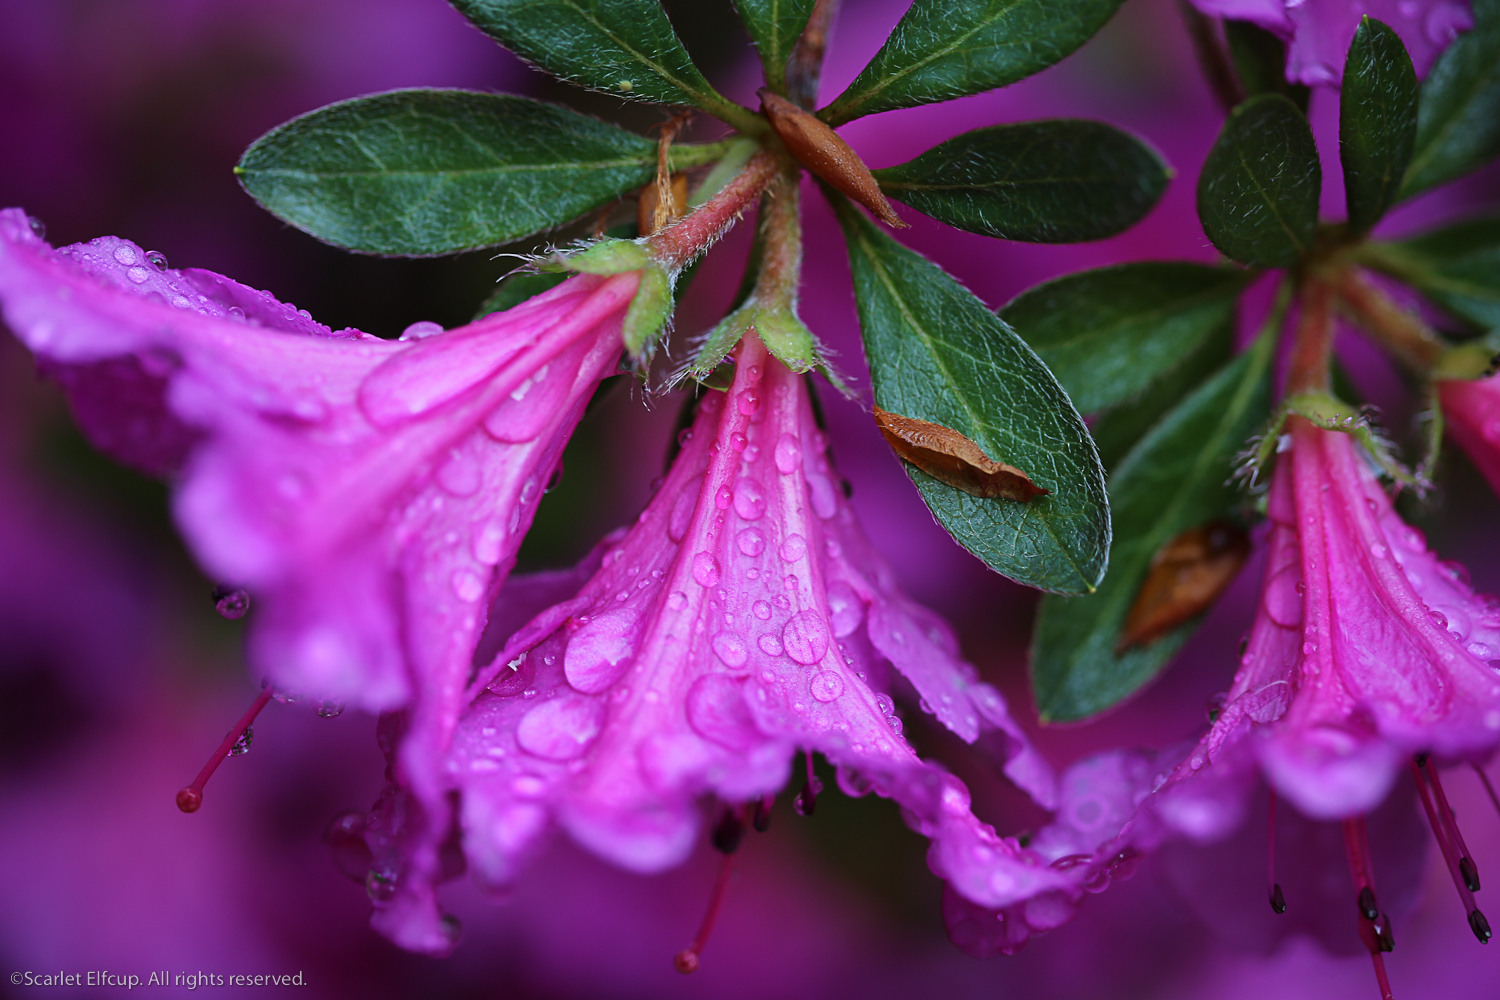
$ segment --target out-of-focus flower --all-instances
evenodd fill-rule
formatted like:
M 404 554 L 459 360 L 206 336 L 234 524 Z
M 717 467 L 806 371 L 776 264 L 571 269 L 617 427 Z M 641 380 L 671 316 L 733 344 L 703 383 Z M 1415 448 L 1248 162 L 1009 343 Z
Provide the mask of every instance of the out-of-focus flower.
M 1447 430 L 1478 468 L 1496 492 L 1500 494 L 1500 375 L 1492 375 L 1486 378 L 1470 380 L 1442 380 L 1437 383 L 1440 402 Z
M 908 693 L 948 728 L 970 743 L 992 729 L 1005 741 L 1009 777 L 1046 806 L 1053 803 L 1052 776 L 1009 716 L 1003 699 L 962 660 L 946 623 L 904 597 L 858 527 L 831 466 L 804 381 L 771 356 L 758 338 L 749 334 L 738 349 L 731 390 L 705 396 L 669 473 L 634 527 L 602 548 L 597 569 L 576 595 L 545 610 L 516 632 L 470 688 L 474 698 L 455 736 L 448 777 L 460 795 L 464 850 L 481 883 L 504 887 L 554 822 L 589 850 L 631 871 L 654 872 L 682 863 L 701 827 L 697 797 L 712 794 L 740 815 L 784 787 L 795 751 L 823 753 L 838 768 L 840 787 L 853 796 L 875 791 L 902 804 L 909 823 L 932 839 L 929 866 L 966 898 L 995 907 L 1052 891 L 1076 897 L 1074 878 L 975 819 L 964 784 L 919 758 L 905 740 L 891 692 Z M 410 905 L 426 896 L 400 852 L 385 851 L 390 871 L 382 872 L 379 848 L 376 865 L 407 925 L 432 926 L 437 913 Z M 374 842 L 387 846 L 400 815 L 377 809 Z M 799 805 L 811 812 L 818 786 L 810 774 Z
M 1452 0 L 1244 0 L 1192 0 L 1203 13 L 1254 23 L 1288 41 L 1287 80 L 1312 86 L 1339 86 L 1350 41 L 1364 15 L 1380 20 L 1396 30 L 1407 47 L 1419 76 L 1425 74 L 1435 58 L 1458 34 L 1474 26 L 1468 3 Z

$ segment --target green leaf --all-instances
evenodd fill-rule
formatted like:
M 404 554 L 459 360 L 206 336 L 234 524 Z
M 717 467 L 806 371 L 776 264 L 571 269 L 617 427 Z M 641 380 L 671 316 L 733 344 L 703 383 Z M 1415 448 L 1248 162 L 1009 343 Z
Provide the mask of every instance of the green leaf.
M 1015 466 L 1052 494 L 1025 503 L 976 497 L 944 484 L 909 465 L 907 471 L 931 511 L 956 540 L 996 571 L 1027 585 L 1060 593 L 1093 592 L 1105 573 L 1110 535 L 1110 519 L 1102 469 L 1082 419 L 1048 369 L 1005 323 L 940 268 L 894 241 L 842 197 L 828 192 L 846 236 L 866 356 L 870 362 L 875 403 L 890 412 L 944 425 L 972 439 L 991 459 Z
M 819 115 L 832 126 L 878 112 L 948 100 L 1008 85 L 1055 64 L 1089 40 L 1113 14 L 1123 0 L 915 0 L 880 50 L 844 92 Z
M 1360 254 L 1361 262 L 1390 274 L 1417 287 L 1429 298 L 1454 315 L 1471 321 L 1483 329 L 1500 328 L 1500 216 L 1467 221 L 1396 244 L 1370 244 Z
M 1402 200 L 1476 170 L 1500 153 L 1500 0 L 1473 0 L 1474 29 L 1458 37 L 1435 62 L 1421 88 L 1415 149 L 1400 193 Z
M 759 54 L 766 83 L 774 92 L 783 93 L 785 89 L 787 64 L 791 51 L 807 25 L 815 0 L 734 0 L 734 6 Z
M 516 54 L 561 79 L 623 98 L 673 105 L 694 105 L 734 125 L 759 117 L 716 93 L 690 58 L 658 0 L 451 0 L 454 6 L 476 26 Z
M 885 194 L 958 229 L 1006 239 L 1052 243 L 1089 241 L 1115 235 L 1139 221 L 1158 201 L 1170 177 L 1167 166 L 1155 152 L 1138 139 L 1112 126 L 1090 121 L 1057 120 L 988 127 L 961 134 L 900 165 L 872 171 Z
M 1302 113 L 1284 96 L 1268 94 L 1251 98 L 1234 109 L 1209 154 L 1200 177 L 1197 195 L 1199 216 L 1206 234 L 1215 246 L 1228 257 L 1247 263 L 1278 267 L 1294 266 L 1313 245 L 1321 186 L 1321 168 L 1311 129 Z
M 1043 721 L 1075 721 L 1102 712 L 1134 693 L 1161 670 L 1198 624 L 1190 621 L 1151 643 L 1115 653 L 1120 632 L 1158 549 L 1184 531 L 1222 517 L 1236 503 L 1236 492 L 1226 484 L 1236 454 L 1247 438 L 1263 425 L 1269 412 L 1273 339 L 1264 337 L 1248 352 L 1237 358 L 1184 401 L 1139 443 L 1110 477 L 1109 490 L 1115 522 L 1110 574 L 1094 595 L 1070 598 L 1048 597 L 1041 602 L 1031 649 L 1032 683 Z
M 1233 314 L 1179 364 L 1138 397 L 1114 407 L 1095 417 L 1089 426 L 1107 473 L 1112 473 L 1130 450 L 1143 436 L 1186 397 L 1200 386 L 1229 361 L 1234 352 L 1235 324 Z
M 653 141 L 567 109 L 520 97 L 448 90 L 405 90 L 340 102 L 296 118 L 255 141 L 235 169 L 247 192 L 277 217 L 329 243 L 361 252 L 396 255 L 434 255 L 496 245 L 563 224 L 649 181 L 655 174 L 657 146 Z M 673 146 L 674 168 L 708 161 L 722 151 L 716 146 Z
M 1233 269 L 1180 262 L 1140 262 L 1068 275 L 1029 289 L 1000 310 L 1000 314 L 1031 346 L 1052 371 L 1080 411 L 1092 414 L 1134 398 L 1192 354 L 1205 339 L 1225 326 L 1233 315 L 1235 300 L 1246 283 L 1246 274 Z
M 1355 34 L 1346 59 L 1340 99 L 1340 155 L 1344 174 L 1349 225 L 1356 233 L 1370 230 L 1394 202 L 1414 147 L 1417 122 L 1417 79 L 1409 56 L 1397 33 L 1383 23 L 1365 16 Z
M 1265 93 L 1280 94 L 1290 99 L 1301 111 L 1306 112 L 1310 94 L 1308 87 L 1288 82 L 1286 75 L 1286 44 L 1274 34 L 1250 22 L 1225 19 L 1223 24 L 1228 50 L 1238 78 L 1247 97 Z

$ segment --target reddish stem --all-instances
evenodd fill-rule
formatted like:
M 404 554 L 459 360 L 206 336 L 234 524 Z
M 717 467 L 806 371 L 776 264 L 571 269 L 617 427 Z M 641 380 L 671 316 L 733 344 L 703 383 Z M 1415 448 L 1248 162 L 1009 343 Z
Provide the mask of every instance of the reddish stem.
M 1332 313 L 1332 292 L 1328 285 L 1318 279 L 1309 279 L 1303 289 L 1300 314 L 1288 367 L 1287 386 L 1288 394 L 1307 392 L 1327 392 L 1330 386 L 1330 363 L 1332 355 L 1333 330 Z
M 719 870 L 704 917 L 691 944 L 674 956 L 674 966 L 678 972 L 685 975 L 696 971 L 700 963 L 700 957 L 711 934 L 725 899 L 736 853 L 727 853 L 722 856 Z
M 196 812 L 201 806 L 203 789 L 210 777 L 227 757 L 243 733 L 250 726 L 272 696 L 272 690 L 268 687 L 262 690 L 250 707 L 226 736 L 192 783 L 177 792 L 176 801 L 178 808 L 185 813 Z
M 777 174 L 779 165 L 777 156 L 761 150 L 748 162 L 743 170 L 713 197 L 688 215 L 650 237 L 648 243 L 655 261 L 670 271 L 680 270 L 711 246 L 738 218 Z
M 1341 302 L 1359 323 L 1404 364 L 1417 372 L 1425 373 L 1434 366 L 1447 347 L 1440 336 L 1415 315 L 1405 310 L 1353 268 L 1342 269 L 1333 279 Z

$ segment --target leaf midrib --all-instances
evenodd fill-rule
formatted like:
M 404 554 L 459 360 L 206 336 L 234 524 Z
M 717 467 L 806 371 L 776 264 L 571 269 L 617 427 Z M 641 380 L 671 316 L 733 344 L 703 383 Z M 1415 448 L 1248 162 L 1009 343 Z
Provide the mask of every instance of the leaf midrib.
M 1496 74 L 1500 74 L 1500 59 L 1490 62 L 1490 70 L 1486 72 L 1482 71 L 1475 76 L 1473 86 L 1463 93 L 1463 100 L 1456 103 L 1457 113 L 1447 117 L 1421 152 L 1413 156 L 1404 175 L 1403 190 L 1409 180 L 1419 178 L 1428 161 L 1443 143 L 1449 133 L 1455 126 L 1475 96 Z M 1500 30 L 1492 26 L 1487 31 L 1494 33 Z M 1480 46 L 1480 40 L 1476 38 L 1475 45 Z

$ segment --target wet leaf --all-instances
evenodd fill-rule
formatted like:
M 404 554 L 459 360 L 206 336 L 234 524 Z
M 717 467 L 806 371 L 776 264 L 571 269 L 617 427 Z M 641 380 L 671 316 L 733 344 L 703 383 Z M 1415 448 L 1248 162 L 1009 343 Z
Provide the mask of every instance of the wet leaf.
M 1417 125 L 1417 78 L 1408 54 L 1397 33 L 1383 23 L 1365 16 L 1353 38 L 1346 61 L 1340 97 L 1340 156 L 1344 174 L 1349 225 L 1358 232 L 1370 229 L 1394 202 L 1413 151 Z
M 875 421 L 887 441 L 901 458 L 942 482 L 973 496 L 984 498 L 999 498 L 1023 502 L 1052 492 L 1035 485 L 1024 471 L 1004 463 L 991 460 L 976 443 L 957 431 L 939 424 L 887 412 L 876 406 L 873 410 Z

